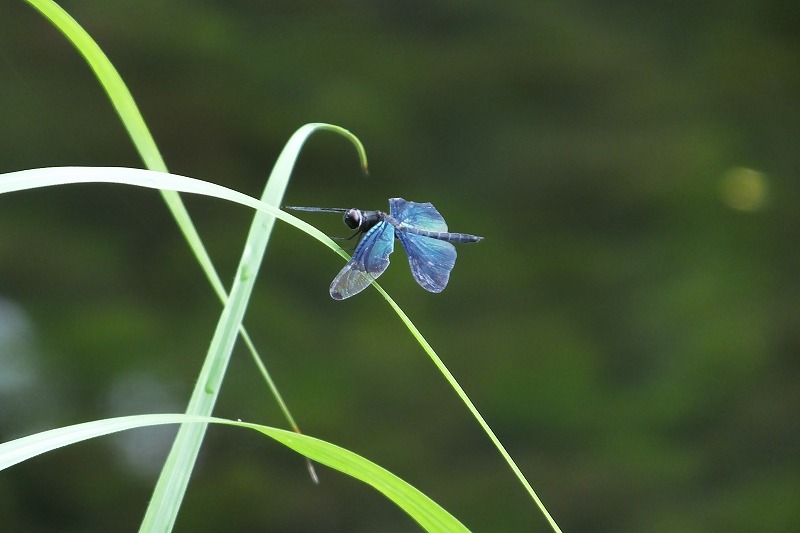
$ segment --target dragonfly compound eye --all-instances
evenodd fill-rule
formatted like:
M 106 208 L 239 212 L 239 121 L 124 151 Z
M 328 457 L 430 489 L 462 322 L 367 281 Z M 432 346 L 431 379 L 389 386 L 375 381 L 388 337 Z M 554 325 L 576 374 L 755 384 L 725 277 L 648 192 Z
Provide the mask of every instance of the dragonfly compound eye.
M 362 215 L 360 211 L 356 209 L 350 209 L 345 213 L 344 217 L 344 221 L 347 226 L 351 229 L 355 229 L 359 228 L 362 222 Z

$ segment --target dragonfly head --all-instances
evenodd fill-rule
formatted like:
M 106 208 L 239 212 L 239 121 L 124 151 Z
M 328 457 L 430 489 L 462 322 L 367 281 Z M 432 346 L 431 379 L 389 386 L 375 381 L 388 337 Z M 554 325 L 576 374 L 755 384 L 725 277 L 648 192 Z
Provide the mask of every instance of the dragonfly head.
M 358 229 L 362 225 L 363 217 L 362 212 L 357 209 L 350 209 L 345 212 L 343 219 L 345 224 L 351 229 Z

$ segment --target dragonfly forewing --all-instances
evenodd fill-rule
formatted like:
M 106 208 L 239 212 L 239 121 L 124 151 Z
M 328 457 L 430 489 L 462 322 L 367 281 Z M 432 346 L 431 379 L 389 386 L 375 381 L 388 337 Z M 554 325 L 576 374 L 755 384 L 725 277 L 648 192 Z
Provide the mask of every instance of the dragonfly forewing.
M 389 256 L 392 252 L 394 247 L 394 227 L 386 221 L 381 221 L 364 234 L 351 259 L 333 280 L 330 287 L 330 296 L 336 300 L 342 300 L 350 297 L 364 290 L 368 285 L 385 271 L 389 264 Z
M 430 202 L 419 203 L 415 202 L 407 201 L 401 198 L 390 198 L 390 214 L 399 224 L 425 231 L 440 232 L 447 232 L 448 228 L 446 222 L 442 216 Z

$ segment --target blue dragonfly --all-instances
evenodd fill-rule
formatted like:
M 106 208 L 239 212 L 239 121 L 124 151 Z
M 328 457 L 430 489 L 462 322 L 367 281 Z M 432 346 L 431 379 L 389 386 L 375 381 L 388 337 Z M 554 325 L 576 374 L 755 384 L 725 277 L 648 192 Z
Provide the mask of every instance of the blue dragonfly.
M 439 293 L 446 287 L 457 256 L 453 243 L 471 243 L 481 241 L 483 237 L 468 234 L 448 232 L 446 221 L 430 202 L 420 203 L 407 201 L 401 198 L 390 198 L 390 214 L 379 211 L 368 211 L 353 209 L 285 206 L 287 209 L 316 212 L 336 212 L 344 214 L 344 224 L 357 231 L 350 238 L 362 235 L 351 259 L 332 281 L 329 293 L 334 300 L 344 300 L 362 291 L 385 271 L 389 264 L 389 256 L 393 251 L 395 238 L 399 239 L 406 251 L 413 277 L 419 285 L 430 292 Z

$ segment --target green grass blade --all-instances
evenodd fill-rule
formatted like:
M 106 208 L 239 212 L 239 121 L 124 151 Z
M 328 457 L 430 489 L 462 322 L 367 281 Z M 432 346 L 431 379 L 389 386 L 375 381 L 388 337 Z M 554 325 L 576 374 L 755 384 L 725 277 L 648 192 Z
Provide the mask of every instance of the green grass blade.
M 25 0 L 49 20 L 67 39 L 85 59 L 107 94 L 145 165 L 150 170 L 167 172 L 167 167 L 130 92 L 113 65 L 88 33 L 65 11 L 52 0 Z M 162 191 L 162 196 L 216 293 L 223 302 L 227 298 L 225 289 L 179 195 L 174 191 Z
M 217 325 L 207 356 L 187 408 L 187 414 L 211 416 L 228 363 L 264 256 L 275 221 L 275 216 L 260 209 L 254 216 L 229 296 Z M 181 426 L 170 453 L 160 475 L 141 527 L 141 531 L 168 531 L 172 529 L 207 428 L 206 424 L 187 424 Z M 354 136 L 341 128 L 325 124 L 310 124 L 300 128 L 288 141 L 275 164 L 262 196 L 262 203 L 277 209 L 281 202 L 294 166 L 303 145 L 311 134 L 319 130 L 332 130 L 350 139 L 358 149 L 365 166 L 366 158 L 362 146 Z
M 52 0 L 25 0 L 49 20 L 73 45 L 85 59 L 107 94 L 145 165 L 150 170 L 167 172 L 167 167 L 130 92 L 113 65 L 88 33 L 65 11 Z M 225 288 L 179 194 L 171 190 L 160 190 L 161 195 L 218 298 L 224 305 L 228 296 Z M 295 430 L 299 431 L 296 423 L 262 362 L 260 356 L 243 326 L 240 333 L 256 364 L 290 424 Z
M 179 423 L 183 425 L 216 423 L 254 429 L 307 457 L 359 480 L 373 487 L 395 503 L 428 531 L 469 531 L 458 520 L 421 492 L 398 477 L 361 456 L 335 445 L 318 439 L 271 427 L 222 419 L 181 414 L 148 414 L 106 419 L 54 429 L 0 444 L 0 470 L 4 469 L 41 454 L 88 439 L 136 428 Z
M 67 39 L 85 59 L 110 99 L 124 126 L 148 169 L 166 172 L 167 168 L 133 98 L 116 69 L 89 34 L 64 10 L 52 0 L 25 0 L 50 21 Z
M 47 167 L 49 168 L 31 169 L 0 174 L 0 194 L 59 185 L 95 183 L 122 184 L 160 190 L 167 190 L 216 198 L 265 212 L 274 217 L 280 219 L 316 239 L 345 258 L 349 257 L 333 240 L 313 226 L 280 209 L 240 192 L 209 182 L 179 175 L 125 167 Z
M 561 533 L 561 530 L 516 463 L 463 389 L 438 355 L 409 318 L 383 288 L 376 284 L 376 288 L 398 315 L 402 321 L 454 390 L 492 442 L 545 517 L 552 529 L 557 532 Z

